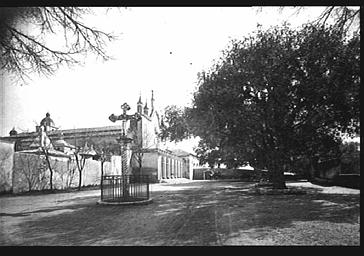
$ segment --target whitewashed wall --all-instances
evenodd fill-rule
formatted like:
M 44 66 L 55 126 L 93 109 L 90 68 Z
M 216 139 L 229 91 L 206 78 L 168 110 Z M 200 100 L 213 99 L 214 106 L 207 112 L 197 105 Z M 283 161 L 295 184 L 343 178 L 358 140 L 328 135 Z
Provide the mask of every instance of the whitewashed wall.
M 13 163 L 14 147 L 14 143 L 8 142 L 4 142 L 0 141 L 0 192 L 7 192 L 11 190 L 12 188 L 12 175 Z

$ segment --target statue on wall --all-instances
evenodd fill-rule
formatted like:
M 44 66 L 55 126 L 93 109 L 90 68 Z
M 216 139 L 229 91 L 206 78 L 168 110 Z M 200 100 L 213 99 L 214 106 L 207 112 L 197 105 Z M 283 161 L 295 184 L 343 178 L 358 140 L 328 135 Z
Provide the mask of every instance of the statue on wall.
M 50 115 L 47 111 L 46 116 L 46 117 L 41 120 L 40 125 L 41 126 L 45 128 L 45 131 L 50 131 L 53 127 L 53 129 L 57 129 L 57 127 L 55 127 L 55 123 L 54 122 L 50 116 Z
M 52 144 L 49 138 L 46 133 L 44 126 L 41 126 L 40 129 L 39 133 L 40 135 L 40 146 L 43 148 L 50 149 L 48 148 L 53 148 Z

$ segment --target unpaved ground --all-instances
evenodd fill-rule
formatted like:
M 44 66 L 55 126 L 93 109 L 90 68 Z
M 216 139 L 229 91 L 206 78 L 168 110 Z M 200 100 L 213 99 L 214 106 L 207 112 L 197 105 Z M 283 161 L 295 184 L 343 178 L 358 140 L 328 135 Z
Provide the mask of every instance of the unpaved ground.
M 153 184 L 152 191 L 153 203 L 148 205 L 130 206 L 105 206 L 96 204 L 100 194 L 98 190 L 46 195 L 7 197 L 0 197 L 0 245 L 163 245 L 167 246 L 180 245 L 360 245 L 359 217 L 360 213 L 360 197 L 359 190 L 347 190 L 339 187 L 335 190 L 313 185 L 309 183 L 292 183 L 288 186 L 305 186 L 309 193 L 305 195 L 253 195 L 246 193 L 251 183 L 228 181 L 197 181 L 183 184 Z

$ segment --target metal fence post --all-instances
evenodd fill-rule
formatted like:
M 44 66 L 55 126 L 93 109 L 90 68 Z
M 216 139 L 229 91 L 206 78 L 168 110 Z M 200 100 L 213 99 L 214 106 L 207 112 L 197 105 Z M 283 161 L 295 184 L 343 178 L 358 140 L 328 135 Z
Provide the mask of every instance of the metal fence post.
M 103 200 L 103 176 L 101 176 L 101 180 L 100 184 L 101 190 L 101 200 Z
M 149 176 L 146 176 L 147 192 L 147 199 L 149 199 Z
M 137 175 L 139 176 L 131 175 L 106 175 L 102 177 L 100 185 L 101 189 L 101 201 L 138 201 L 148 199 L 150 198 L 150 179 L 149 175 Z

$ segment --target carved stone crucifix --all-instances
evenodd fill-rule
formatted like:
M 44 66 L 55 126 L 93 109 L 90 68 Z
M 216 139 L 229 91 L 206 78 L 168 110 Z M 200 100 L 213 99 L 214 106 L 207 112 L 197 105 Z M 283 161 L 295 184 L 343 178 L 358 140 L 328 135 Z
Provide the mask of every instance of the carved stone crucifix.
M 117 116 L 113 114 L 109 116 L 109 120 L 113 122 L 120 120 L 122 121 L 122 135 L 125 136 L 126 125 L 126 121 L 131 120 L 140 120 L 141 118 L 139 114 L 137 113 L 136 113 L 132 115 L 128 115 L 126 112 L 131 109 L 130 108 L 130 107 L 127 103 L 123 103 L 125 104 L 121 105 L 121 110 L 122 108 L 123 112 L 121 115 Z
M 130 110 L 130 106 L 126 103 L 120 106 L 123 111 L 122 115 L 117 116 L 113 114 L 109 116 L 109 120 L 113 122 L 115 122 L 121 120 L 122 122 L 122 134 L 118 141 L 121 145 L 121 160 L 122 164 L 121 168 L 122 172 L 122 176 L 126 174 L 127 166 L 127 155 L 126 153 L 128 144 L 132 141 L 132 139 L 127 137 L 126 134 L 126 121 L 131 120 L 140 120 L 141 116 L 137 113 L 130 115 L 127 114 L 127 111 Z

